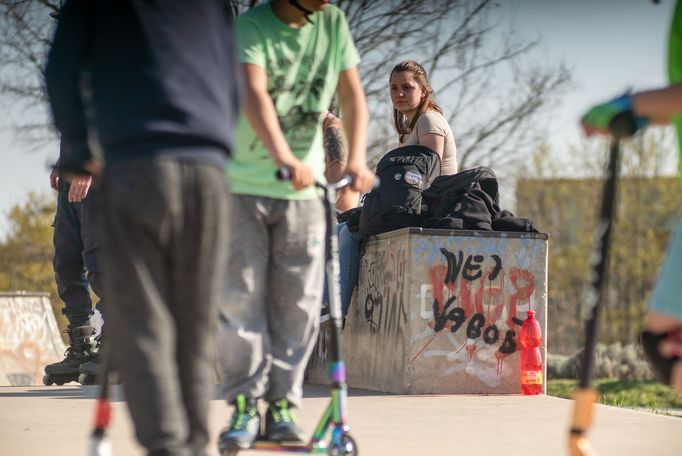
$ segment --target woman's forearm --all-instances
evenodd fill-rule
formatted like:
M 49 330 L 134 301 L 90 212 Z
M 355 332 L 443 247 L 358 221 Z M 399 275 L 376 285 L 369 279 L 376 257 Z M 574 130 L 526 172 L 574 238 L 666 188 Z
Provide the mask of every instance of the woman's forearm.
M 648 118 L 654 123 L 669 123 L 673 115 L 682 115 L 682 83 L 677 83 L 664 88 L 657 89 L 639 92 L 632 95 L 632 110 L 636 116 Z

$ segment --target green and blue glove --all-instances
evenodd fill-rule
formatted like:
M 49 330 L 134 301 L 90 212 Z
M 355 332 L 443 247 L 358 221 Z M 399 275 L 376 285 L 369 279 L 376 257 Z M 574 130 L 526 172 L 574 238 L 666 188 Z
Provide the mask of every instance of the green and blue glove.
M 615 136 L 622 137 L 630 136 L 648 124 L 648 119 L 644 117 L 638 117 L 633 114 L 632 109 L 632 100 L 629 94 L 628 93 L 593 107 L 581 118 L 581 123 L 588 134 L 597 133 L 610 133 Z

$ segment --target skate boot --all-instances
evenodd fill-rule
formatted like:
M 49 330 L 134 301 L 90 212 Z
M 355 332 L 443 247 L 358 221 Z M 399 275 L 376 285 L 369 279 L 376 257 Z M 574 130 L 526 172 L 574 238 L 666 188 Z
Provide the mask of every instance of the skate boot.
M 256 407 L 256 401 L 242 394 L 237 396 L 233 403 L 234 409 L 229 427 L 220 434 L 219 441 L 219 448 L 222 456 L 236 455 L 239 450 L 251 448 L 254 442 L 258 437 L 260 432 L 260 415 Z
M 69 346 L 65 353 L 65 359 L 59 362 L 48 365 L 44 368 L 45 373 L 43 380 L 44 385 L 49 386 L 53 384 L 61 386 L 65 383 L 76 381 L 79 376 L 79 366 L 83 363 L 89 361 L 93 354 L 93 349 L 92 336 L 95 329 L 91 326 L 79 326 L 65 330 L 69 337 Z
M 267 411 L 265 427 L 265 439 L 272 441 L 278 442 L 299 443 L 303 441 L 303 431 L 295 422 L 295 418 L 286 399 L 282 399 L 271 403 Z
M 81 364 L 78 369 L 79 373 L 78 382 L 84 385 L 91 385 L 97 383 L 100 375 L 101 355 L 102 333 L 94 337 L 95 345 L 93 349 L 93 354 L 89 360 Z

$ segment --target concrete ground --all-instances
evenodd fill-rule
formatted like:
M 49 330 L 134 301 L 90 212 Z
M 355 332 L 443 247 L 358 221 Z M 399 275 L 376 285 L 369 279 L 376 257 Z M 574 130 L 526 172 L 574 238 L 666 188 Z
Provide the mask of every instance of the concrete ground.
M 362 456 L 465 455 L 566 455 L 567 431 L 572 410 L 572 401 L 545 396 L 486 396 L 462 395 L 396 396 L 351 389 L 349 400 L 349 416 L 351 428 Z M 47 387 L 0 387 L 0 456 L 42 455 L 59 456 L 86 455 L 92 423 L 96 386 Z M 599 405 L 596 410 L 595 421 L 589 436 L 599 456 L 680 456 L 682 452 L 682 418 Z M 138 455 L 143 453 L 136 443 L 120 388 L 115 387 L 113 401 L 113 420 L 109 434 L 116 455 Z M 311 431 L 328 401 L 327 387 L 307 385 L 305 389 L 304 406 L 297 413 L 305 430 Z M 213 443 L 229 414 L 217 391 L 209 413 Z M 209 447 L 209 455 L 218 455 L 214 444 Z M 266 453 L 244 452 L 245 455 Z

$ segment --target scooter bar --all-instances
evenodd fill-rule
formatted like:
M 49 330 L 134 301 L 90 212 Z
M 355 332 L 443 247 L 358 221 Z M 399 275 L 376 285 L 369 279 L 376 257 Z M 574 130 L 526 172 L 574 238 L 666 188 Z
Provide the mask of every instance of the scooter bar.
M 352 176 L 348 175 L 344 175 L 339 181 L 332 183 L 323 184 L 319 182 L 315 181 L 315 186 L 321 188 L 330 188 L 336 190 L 340 189 L 347 186 L 351 185 L 353 180 Z M 276 176 L 278 180 L 282 180 L 286 181 L 291 180 L 292 176 L 290 170 L 286 167 L 281 167 L 276 172 Z M 380 185 L 380 180 L 376 175 L 371 189 L 377 189 Z

